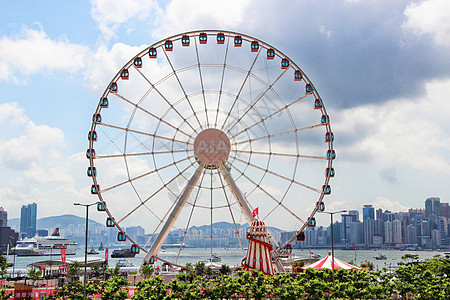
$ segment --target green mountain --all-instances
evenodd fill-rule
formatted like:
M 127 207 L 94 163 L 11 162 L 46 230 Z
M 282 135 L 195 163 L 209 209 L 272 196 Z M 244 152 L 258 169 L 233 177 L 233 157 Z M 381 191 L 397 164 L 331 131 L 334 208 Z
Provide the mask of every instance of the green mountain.
M 49 229 L 49 235 L 52 229 L 57 228 L 63 229 L 68 227 L 72 224 L 76 226 L 85 224 L 85 218 L 69 214 L 65 214 L 67 215 L 55 216 L 41 218 L 37 220 L 37 229 Z M 20 225 L 20 218 L 8 219 L 8 226 L 15 228 L 19 231 Z M 89 219 L 89 227 L 96 225 L 104 225 Z

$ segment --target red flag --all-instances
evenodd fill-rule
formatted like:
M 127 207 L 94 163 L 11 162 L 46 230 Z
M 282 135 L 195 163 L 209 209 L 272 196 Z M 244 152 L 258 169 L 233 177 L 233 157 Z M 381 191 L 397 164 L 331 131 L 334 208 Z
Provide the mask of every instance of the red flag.
M 61 258 L 62 262 L 66 262 L 66 254 L 65 250 L 66 250 L 65 248 L 61 248 Z
M 105 261 L 108 261 L 108 248 L 106 248 L 105 251 Z
M 259 215 L 258 211 L 258 207 L 254 209 L 252 213 L 253 214 L 253 218 L 254 218 Z

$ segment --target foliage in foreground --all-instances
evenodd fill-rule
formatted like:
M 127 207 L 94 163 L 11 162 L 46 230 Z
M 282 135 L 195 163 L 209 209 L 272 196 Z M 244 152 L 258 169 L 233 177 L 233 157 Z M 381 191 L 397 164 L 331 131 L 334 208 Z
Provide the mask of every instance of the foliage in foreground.
M 398 270 L 391 274 L 385 269 L 381 271 L 362 270 L 335 270 L 335 279 L 334 284 L 331 270 L 318 270 L 308 269 L 298 275 L 288 274 L 278 274 L 274 276 L 266 276 L 259 272 L 253 272 L 239 271 L 236 277 L 231 277 L 223 274 L 211 279 L 202 268 L 202 275 L 195 274 L 194 269 L 187 273 L 180 273 L 172 282 L 165 283 L 162 277 L 147 278 L 137 283 L 135 294 L 131 299 L 174 299 L 178 298 L 189 299 L 265 299 L 270 298 L 281 299 L 392 299 L 394 294 L 406 296 L 410 299 L 450 299 L 450 279 L 446 277 L 450 272 L 450 260 L 440 259 L 431 259 L 421 263 L 413 263 L 401 264 Z M 126 299 L 128 283 L 124 278 L 117 276 L 98 284 L 88 283 L 87 288 L 87 295 L 101 294 L 103 299 Z M 79 282 L 72 282 L 57 289 L 56 294 L 46 299 L 58 298 L 83 299 L 83 285 Z

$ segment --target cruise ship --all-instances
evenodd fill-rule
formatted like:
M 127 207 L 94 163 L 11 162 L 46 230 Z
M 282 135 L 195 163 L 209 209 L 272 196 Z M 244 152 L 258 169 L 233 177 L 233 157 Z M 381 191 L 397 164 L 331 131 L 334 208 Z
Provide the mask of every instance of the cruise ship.
M 13 249 L 13 253 L 18 256 L 38 256 L 57 255 L 61 253 L 61 249 L 65 249 L 65 255 L 76 255 L 77 245 L 75 241 L 61 237 L 59 233 L 59 228 L 56 228 L 51 236 L 44 237 L 40 237 L 26 238 L 22 240 L 17 242 L 16 246 Z

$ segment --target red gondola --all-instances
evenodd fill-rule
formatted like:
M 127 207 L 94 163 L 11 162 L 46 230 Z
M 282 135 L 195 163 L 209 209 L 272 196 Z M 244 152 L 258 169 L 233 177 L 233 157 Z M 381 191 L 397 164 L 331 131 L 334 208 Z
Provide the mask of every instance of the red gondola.
M 311 84 L 307 84 L 305 87 L 305 92 L 308 93 L 312 93 L 314 89 L 312 85 Z
M 103 108 L 108 108 L 109 104 L 108 99 L 105 97 L 101 99 L 100 103 L 100 107 Z
M 113 84 L 112 82 L 109 88 L 111 92 L 116 93 L 117 93 L 118 89 L 117 83 L 114 82 Z
M 251 52 L 258 52 L 259 48 L 259 43 L 256 41 L 252 41 L 251 44 Z
M 334 141 L 334 134 L 331 132 L 327 132 L 325 136 L 325 142 L 329 143 Z
M 183 35 L 182 40 L 181 38 L 182 46 L 189 46 L 190 44 L 190 39 L 188 35 Z
M 173 42 L 171 40 L 167 40 L 165 43 L 165 50 L 168 51 L 172 51 L 173 49 Z
M 316 225 L 316 219 L 313 217 L 308 219 L 307 227 L 315 227 Z
M 325 176 L 328 177 L 334 177 L 335 173 L 334 168 L 326 168 L 325 172 Z
M 93 149 L 87 149 L 86 154 L 86 156 L 88 159 L 93 158 L 94 160 L 95 156 L 95 150 Z
M 109 227 L 113 227 L 115 226 L 115 222 L 114 218 L 108 217 L 106 221 L 106 226 Z
M 329 116 L 327 115 L 322 115 L 321 119 L 321 123 L 324 124 L 329 124 Z
M 97 124 L 101 123 L 101 115 L 99 114 L 94 114 L 93 117 L 93 121 L 96 125 Z
M 157 260 L 157 258 L 153 256 L 151 258 L 150 256 L 149 262 L 150 264 L 154 264 Z
M 289 63 L 290 64 L 288 59 L 284 58 L 283 58 L 281 62 L 281 67 L 282 69 L 286 69 L 289 67 Z
M 297 81 L 301 81 L 303 77 L 302 73 L 300 72 L 302 71 L 296 70 L 294 73 L 294 80 Z
M 135 58 L 133 63 L 136 68 L 142 68 L 142 59 L 140 57 L 136 57 L 138 58 Z
M 88 140 L 91 141 L 97 141 L 97 135 L 96 131 L 90 131 L 88 134 Z
M 105 205 L 102 203 L 98 203 L 97 206 L 97 211 L 106 211 Z
M 317 211 L 322 212 L 325 210 L 325 206 L 324 202 L 317 202 Z
M 237 47 L 241 47 L 242 45 L 242 37 L 240 36 L 235 36 L 234 41 L 234 46 Z
M 154 59 L 155 58 L 157 57 L 157 50 L 154 48 L 150 48 L 149 51 L 149 57 Z
M 292 245 L 291 244 L 287 244 L 284 248 L 285 251 L 289 253 L 292 253 Z
M 331 194 L 331 187 L 328 185 L 323 185 L 322 190 L 325 195 L 327 195 Z
M 135 254 L 139 254 L 140 250 L 138 245 L 137 244 L 133 244 L 131 247 L 130 251 Z
M 118 232 L 117 239 L 119 242 L 126 241 L 126 235 L 122 232 Z
M 225 35 L 222 33 L 218 33 L 216 38 L 217 40 L 217 44 L 224 44 L 225 39 Z
M 327 153 L 327 160 L 333 160 L 337 157 L 336 156 L 335 150 L 328 150 Z
M 267 59 L 274 59 L 275 55 L 275 51 L 272 49 L 268 49 L 267 52 Z
M 98 194 L 99 190 L 99 185 L 92 185 L 91 188 L 91 194 Z
M 123 69 L 121 72 L 120 76 L 122 80 L 128 80 L 129 78 L 129 74 L 128 69 Z
M 90 177 L 96 177 L 96 168 L 94 167 L 88 167 L 87 172 L 87 176 Z
M 301 232 L 298 234 L 297 233 L 296 240 L 299 241 L 305 241 L 305 234 L 303 231 Z
M 315 109 L 321 109 L 323 107 L 321 99 L 315 99 L 314 108 Z
M 200 44 L 206 44 L 207 42 L 207 34 L 204 32 L 202 32 L 201 34 L 200 32 L 199 39 Z

